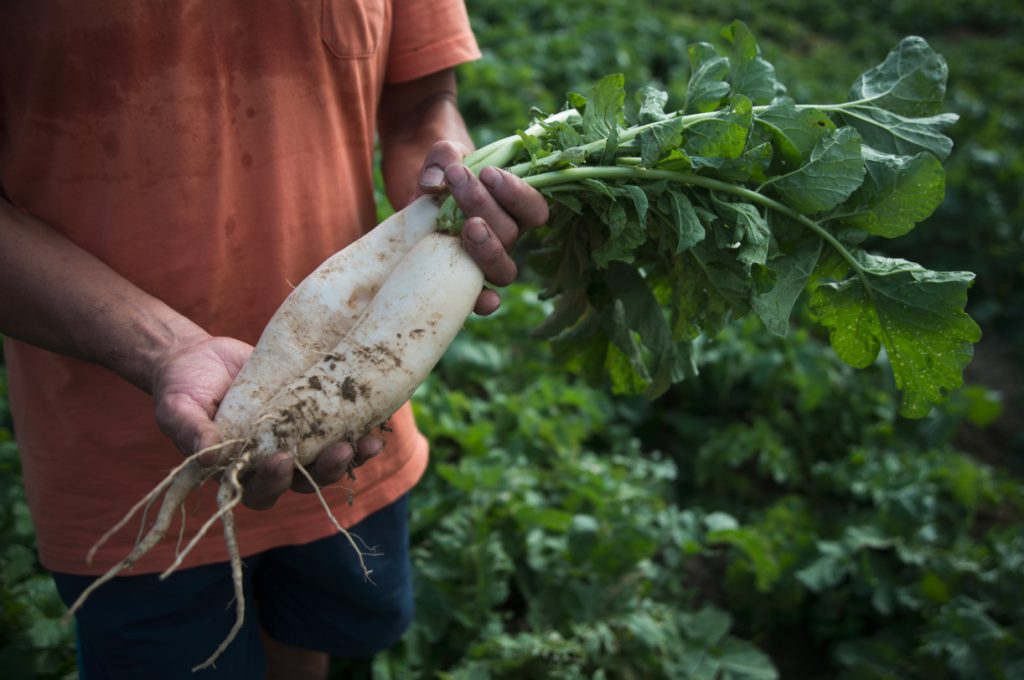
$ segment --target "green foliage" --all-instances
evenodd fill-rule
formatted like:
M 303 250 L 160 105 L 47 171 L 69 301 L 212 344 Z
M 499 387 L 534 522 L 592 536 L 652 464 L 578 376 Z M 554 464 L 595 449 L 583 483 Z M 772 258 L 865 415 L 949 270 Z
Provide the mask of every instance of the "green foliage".
M 728 319 L 754 311 L 771 331 L 785 333 L 793 305 L 806 287 L 815 287 L 813 306 L 841 358 L 860 368 L 871 364 L 884 346 L 903 395 L 902 414 L 920 418 L 958 386 L 981 331 L 964 311 L 971 272 L 936 273 L 908 261 L 868 254 L 857 247 L 869 234 L 897 237 L 931 214 L 943 198 L 944 177 L 939 160 L 948 156 L 953 142 L 944 133 L 957 117 L 942 110 L 948 68 L 921 37 L 904 38 L 881 63 L 857 77 L 844 103 L 797 104 L 780 97 L 785 91 L 746 25 L 735 21 L 722 32 L 723 50 L 702 42 L 690 53 L 693 69 L 682 107 L 666 112 L 669 94 L 649 85 L 636 92 L 636 107 L 628 107 L 623 75 L 605 76 L 584 94 L 570 93 L 563 113 L 540 119 L 524 132 L 485 146 L 467 159 L 471 167 L 500 164 L 543 191 L 558 209 L 532 259 L 549 297 L 561 298 L 541 332 L 594 384 L 607 381 L 615 392 L 656 395 L 693 373 L 692 339 L 718 330 Z
M 63 678 L 74 672 L 73 643 L 73 628 L 60 622 L 65 609 L 49 576 L 41 568 L 36 558 L 34 533 L 21 482 L 17 448 L 11 437 L 7 410 L 5 374 L 0 365 L 0 667 L 5 678 Z
M 948 447 L 943 420 L 960 417 L 951 412 L 933 414 L 924 422 L 902 421 L 884 370 L 877 366 L 855 377 L 813 338 L 799 331 L 784 341 L 765 334 L 753 322 L 728 328 L 705 353 L 701 376 L 645 417 L 646 440 L 675 442 L 678 494 L 689 509 L 700 508 L 717 513 L 709 542 L 729 549 L 718 604 L 732 613 L 738 624 L 735 633 L 758 638 L 784 672 L 800 678 L 806 670 L 785 655 L 794 638 L 811 637 L 849 677 L 1009 677 L 1024 659 L 1024 618 L 1016 605 L 1023 595 L 1018 580 L 1010 576 L 1022 561 L 1024 484 Z M 966 607 L 973 627 L 959 623 Z M 697 557 L 712 566 L 714 552 Z M 975 674 L 960 671 L 969 658 Z

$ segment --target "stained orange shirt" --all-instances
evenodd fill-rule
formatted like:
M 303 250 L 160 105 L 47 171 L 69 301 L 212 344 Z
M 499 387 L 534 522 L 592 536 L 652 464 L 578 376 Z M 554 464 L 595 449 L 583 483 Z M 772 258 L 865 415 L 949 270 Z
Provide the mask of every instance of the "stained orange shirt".
M 0 183 L 11 202 L 91 252 L 124 277 L 216 335 L 234 336 L 252 344 L 289 290 L 326 257 L 359 237 L 376 223 L 373 187 L 373 142 L 379 97 L 385 84 L 413 79 L 478 57 L 462 0 L 313 0 L 281 2 L 217 1 L 33 0 L 0 7 Z M 110 540 L 91 565 L 83 561 L 90 546 L 183 458 L 155 426 L 152 398 L 102 368 L 7 339 L 5 345 L 14 426 L 42 561 L 48 569 L 79 574 L 101 573 L 130 550 L 139 525 L 132 523 Z M 393 418 L 385 452 L 358 470 L 357 482 L 334 485 L 324 492 L 342 523 L 349 526 L 407 492 L 425 471 L 428 452 L 408 404 Z M 269 512 L 235 511 L 242 553 L 318 539 L 335 531 L 314 496 L 288 493 Z M 191 535 L 215 507 L 215 485 L 209 484 L 188 500 L 185 536 Z M 132 573 L 160 571 L 172 561 L 176 538 L 171 535 L 139 562 Z M 227 559 L 219 531 L 201 541 L 185 564 L 191 566 Z

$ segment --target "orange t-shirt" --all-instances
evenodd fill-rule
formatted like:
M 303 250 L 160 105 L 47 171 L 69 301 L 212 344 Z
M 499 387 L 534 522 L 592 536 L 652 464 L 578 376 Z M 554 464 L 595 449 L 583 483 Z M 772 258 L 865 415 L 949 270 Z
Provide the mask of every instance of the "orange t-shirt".
M 213 333 L 253 342 L 289 289 L 327 257 L 376 224 L 373 185 L 373 141 L 379 96 L 386 82 L 409 81 L 479 56 L 462 0 L 307 0 L 303 2 L 78 0 L 36 0 L 0 7 L 0 183 L 11 202 L 92 253 L 129 280 Z M 7 339 L 5 346 L 14 424 L 43 564 L 51 570 L 82 574 L 101 573 L 130 550 L 139 524 L 132 522 L 86 564 L 89 547 L 183 458 L 155 426 L 152 398 L 102 368 Z M 359 470 L 357 482 L 333 485 L 325 494 L 342 523 L 350 525 L 409 491 L 425 470 L 428 449 L 407 405 L 393 418 L 385 452 Z M 235 511 L 242 553 L 318 539 L 335 531 L 314 496 L 286 493 L 270 512 Z M 188 500 L 185 536 L 194 532 L 215 507 L 215 484 L 209 484 Z M 133 574 L 163 570 L 173 558 L 178 525 L 167 538 L 136 565 Z M 185 564 L 191 566 L 227 559 L 217 530 L 200 543 Z M 347 486 L 356 491 L 350 506 Z

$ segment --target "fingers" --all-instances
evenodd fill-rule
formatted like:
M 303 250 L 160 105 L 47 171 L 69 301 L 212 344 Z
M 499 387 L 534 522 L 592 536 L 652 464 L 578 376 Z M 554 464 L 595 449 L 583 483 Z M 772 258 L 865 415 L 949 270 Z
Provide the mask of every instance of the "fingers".
M 549 215 L 547 201 L 539 192 L 530 186 L 522 179 L 504 170 L 494 167 L 484 167 L 480 173 L 480 180 L 506 212 L 514 218 L 521 231 L 540 226 L 547 222 Z
M 356 465 L 361 465 L 377 455 L 384 450 L 385 444 L 385 440 L 379 434 L 371 433 L 358 440 L 356 450 L 355 459 Z
M 462 230 L 463 244 L 480 267 L 488 281 L 497 286 L 506 286 L 516 279 L 517 272 L 516 265 L 508 253 L 522 231 L 545 223 L 548 217 L 547 203 L 541 194 L 514 175 L 494 167 L 483 168 L 478 179 L 464 165 L 454 164 L 446 168 L 445 175 L 450 191 L 464 213 L 469 217 Z M 478 314 L 486 315 L 497 309 L 497 295 L 484 292 L 478 300 L 475 310 Z
M 435 144 L 427 154 L 419 180 L 419 189 L 426 193 L 439 193 L 449 190 L 468 219 L 461 234 L 464 246 L 480 267 L 488 281 L 497 286 L 506 286 L 515 280 L 518 270 L 509 253 L 522 231 L 545 224 L 549 216 L 547 203 L 543 196 L 520 178 L 499 168 L 485 166 L 477 177 L 459 162 L 470 152 L 464 145 L 446 141 Z M 490 315 L 499 307 L 500 299 L 496 292 L 485 289 L 478 298 L 474 310 L 479 315 Z
M 443 141 L 433 145 L 425 158 L 419 180 L 419 187 L 422 192 L 433 194 L 442 193 L 448 189 L 445 174 L 445 168 L 452 164 L 457 163 L 469 153 L 469 149 L 460 143 L 448 141 Z
M 158 400 L 155 409 L 155 419 L 161 431 L 171 439 L 182 453 L 189 455 L 216 444 L 220 438 L 217 428 L 210 419 L 210 415 L 199 403 L 183 395 L 171 395 Z M 217 460 L 217 451 L 208 451 L 199 457 L 199 462 L 207 466 L 215 464 Z
M 493 290 L 485 288 L 480 294 L 476 302 L 474 309 L 474 313 L 481 316 L 487 316 L 497 311 L 500 305 L 500 296 Z
M 467 217 L 481 217 L 489 226 L 505 248 L 510 248 L 519 236 L 520 230 L 542 225 L 547 219 L 547 203 L 539 193 L 519 178 L 496 168 L 485 168 L 478 179 L 462 164 L 454 164 L 446 167 L 445 176 L 452 195 Z
M 263 510 L 271 508 L 280 496 L 290 489 L 302 493 L 311 493 L 315 490 L 305 475 L 297 474 L 294 469 L 294 459 L 287 452 L 281 452 L 262 461 L 243 481 L 243 503 L 249 508 Z M 357 441 L 355 451 L 350 443 L 340 443 L 327 447 L 306 469 L 318 488 L 340 481 L 352 466 L 358 466 L 375 456 L 384 448 L 384 439 L 376 434 L 370 434 Z
M 290 488 L 293 475 L 293 459 L 288 453 L 280 452 L 260 462 L 243 482 L 243 504 L 254 510 L 263 510 L 271 508 L 276 502 L 279 496 Z
M 307 466 L 307 470 L 318 487 L 323 487 L 337 482 L 343 478 L 351 467 L 358 467 L 384 449 L 384 440 L 378 435 L 372 433 L 358 440 L 354 452 L 352 445 L 346 442 L 334 444 L 322 451 L 311 465 Z M 292 490 L 302 493 L 311 493 L 315 490 L 304 475 L 295 475 L 291 485 Z
M 488 281 L 497 286 L 507 286 L 515 280 L 517 273 L 517 267 L 505 246 L 488 223 L 478 217 L 472 217 L 466 221 L 462 231 L 462 242 L 467 251 L 474 259 Z

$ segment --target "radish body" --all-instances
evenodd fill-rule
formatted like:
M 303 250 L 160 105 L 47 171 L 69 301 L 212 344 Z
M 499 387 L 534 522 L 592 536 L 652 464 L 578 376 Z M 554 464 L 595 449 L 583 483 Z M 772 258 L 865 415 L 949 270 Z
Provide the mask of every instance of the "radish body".
M 435 197 L 421 196 L 403 209 L 395 213 L 362 237 L 326 260 L 294 289 L 274 314 L 219 407 L 215 420 L 223 436 L 228 439 L 240 435 L 262 406 L 290 380 L 302 373 L 333 348 L 359 317 L 398 263 L 415 244 L 435 230 L 438 208 Z
M 250 436 L 254 459 L 289 450 L 300 464 L 308 464 L 329 444 L 339 441 L 355 441 L 382 423 L 408 399 L 429 374 L 470 315 L 483 284 L 483 274 L 456 237 L 434 233 L 418 242 L 395 268 L 349 333 L 332 349 L 267 403 Z

